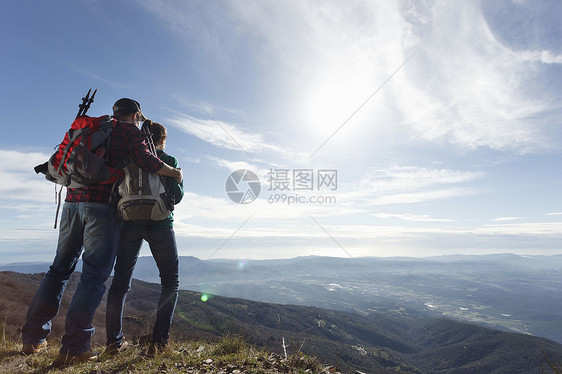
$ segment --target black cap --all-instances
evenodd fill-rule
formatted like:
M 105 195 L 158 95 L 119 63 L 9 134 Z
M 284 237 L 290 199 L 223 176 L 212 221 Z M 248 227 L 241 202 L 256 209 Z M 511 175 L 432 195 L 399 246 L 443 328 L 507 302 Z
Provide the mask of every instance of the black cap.
M 140 112 L 143 118 L 142 120 L 147 120 L 142 113 L 140 105 L 137 101 L 127 98 L 121 98 L 114 103 L 113 107 L 113 111 L 114 115 L 119 113 L 124 115 Z

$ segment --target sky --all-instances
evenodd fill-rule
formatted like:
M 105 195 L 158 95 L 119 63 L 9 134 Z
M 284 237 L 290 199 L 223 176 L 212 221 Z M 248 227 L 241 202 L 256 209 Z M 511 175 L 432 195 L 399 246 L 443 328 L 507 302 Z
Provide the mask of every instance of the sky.
M 53 227 L 56 209 L 54 185 L 33 172 L 33 167 L 48 160 L 76 115 L 80 101 L 90 87 L 99 90 L 88 114 L 94 116 L 110 114 L 113 102 L 125 96 L 139 101 L 146 116 L 168 127 L 167 152 L 177 158 L 184 173 L 185 197 L 176 208 L 174 224 L 180 255 L 202 258 L 266 259 L 316 255 L 344 257 L 383 256 L 422 257 L 459 254 L 515 253 L 522 255 L 562 254 L 562 176 L 559 169 L 562 161 L 562 2 L 555 0 L 508 0 L 486 1 L 442 0 L 362 0 L 126 1 L 48 1 L 9 0 L 0 2 L 0 110 L 3 135 L 0 146 L 0 263 L 53 260 L 58 232 Z

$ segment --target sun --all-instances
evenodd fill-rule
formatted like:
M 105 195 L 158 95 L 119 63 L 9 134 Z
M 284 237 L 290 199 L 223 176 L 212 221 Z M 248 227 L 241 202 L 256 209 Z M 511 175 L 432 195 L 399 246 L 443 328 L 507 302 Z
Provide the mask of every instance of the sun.
M 324 139 L 336 133 L 338 138 L 349 136 L 349 131 L 344 130 L 354 122 L 365 120 L 362 105 L 372 92 L 372 88 L 369 81 L 357 75 L 349 73 L 327 74 L 322 78 L 311 84 L 304 92 L 301 105 L 302 115 L 302 127 L 309 135 L 319 139 Z

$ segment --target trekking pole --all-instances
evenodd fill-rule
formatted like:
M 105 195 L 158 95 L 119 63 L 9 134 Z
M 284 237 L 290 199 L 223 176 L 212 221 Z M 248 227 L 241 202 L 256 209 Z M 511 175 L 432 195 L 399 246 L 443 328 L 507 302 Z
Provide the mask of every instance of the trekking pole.
M 156 156 L 156 150 L 155 145 L 153 139 L 153 135 L 149 127 L 148 123 L 149 123 L 147 119 L 143 124 L 141 128 L 141 131 L 145 134 L 150 152 L 155 156 Z M 152 122 L 151 120 L 150 123 Z
M 82 98 L 82 102 L 79 106 L 79 110 L 77 115 L 76 118 L 86 115 L 87 112 L 91 104 L 94 100 L 94 97 L 97 91 L 97 89 L 95 89 L 91 97 L 89 97 L 91 90 L 90 88 L 86 96 Z

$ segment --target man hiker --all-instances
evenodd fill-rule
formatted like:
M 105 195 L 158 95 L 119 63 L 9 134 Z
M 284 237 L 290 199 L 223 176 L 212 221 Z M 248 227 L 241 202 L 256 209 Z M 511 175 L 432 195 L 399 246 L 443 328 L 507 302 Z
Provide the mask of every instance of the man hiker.
M 143 239 L 147 241 L 158 268 L 161 281 L 161 293 L 152 334 L 152 342 L 148 351 L 148 356 L 154 356 L 166 346 L 169 339 L 171 324 L 178 296 L 179 284 L 179 262 L 173 224 L 173 212 L 163 220 L 123 221 L 120 234 L 114 277 L 108 293 L 106 313 L 107 351 L 111 354 L 115 354 L 126 348 L 128 344 L 124 337 L 122 330 L 122 323 L 123 311 L 126 294 L 130 290 L 131 280 L 141 247 Z M 160 124 L 148 120 L 142 125 L 149 127 L 156 150 L 158 158 L 173 167 L 178 167 L 178 162 L 176 158 L 164 152 L 167 136 L 166 128 Z M 173 197 L 174 204 L 179 203 L 183 196 L 183 184 L 167 176 L 165 180 L 166 188 Z
M 62 211 L 58 242 L 54 261 L 45 275 L 30 305 L 22 331 L 23 354 L 34 354 L 45 350 L 48 346 L 47 337 L 51 330 L 51 321 L 58 312 L 65 287 L 81 255 L 83 263 L 82 273 L 79 282 L 68 309 L 60 352 L 53 364 L 54 366 L 96 360 L 98 354 L 90 350 L 90 339 L 96 329 L 91 325 L 95 312 L 105 291 L 104 283 L 110 275 L 115 260 L 119 227 L 116 209 L 110 203 L 110 197 L 113 188 L 113 184 L 98 184 L 89 187 L 77 188 L 68 188 Z M 123 98 L 114 103 L 113 112 L 117 122 L 112 134 L 108 154 L 107 165 L 114 168 L 124 164 L 125 158 L 130 158 L 133 162 L 151 172 L 161 175 L 172 177 L 179 183 L 183 178 L 181 170 L 169 166 L 150 153 L 143 135 L 137 127 L 145 118 L 137 101 L 127 98 Z

